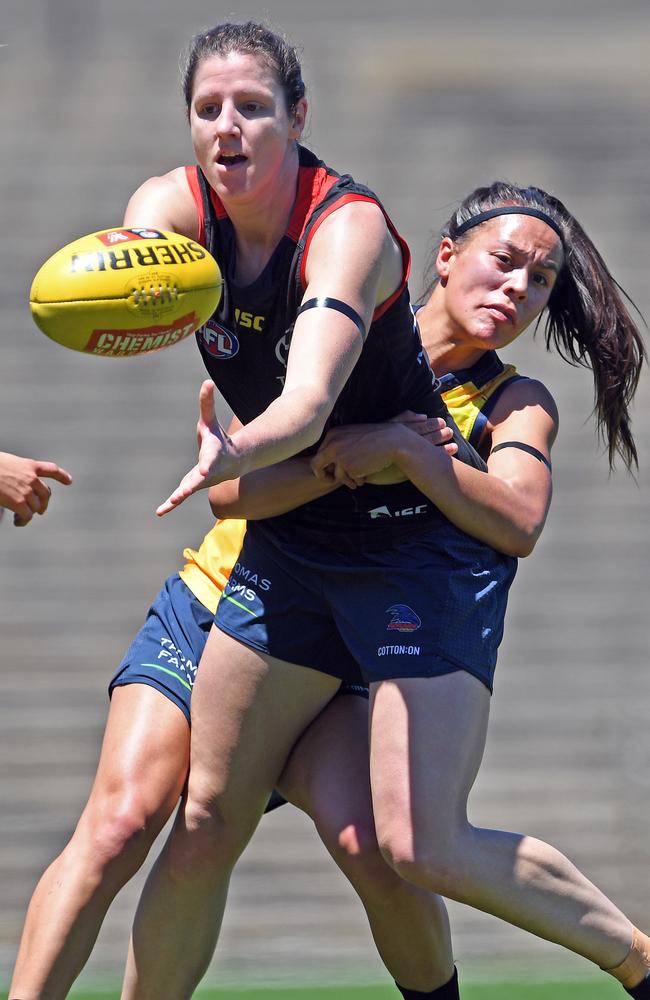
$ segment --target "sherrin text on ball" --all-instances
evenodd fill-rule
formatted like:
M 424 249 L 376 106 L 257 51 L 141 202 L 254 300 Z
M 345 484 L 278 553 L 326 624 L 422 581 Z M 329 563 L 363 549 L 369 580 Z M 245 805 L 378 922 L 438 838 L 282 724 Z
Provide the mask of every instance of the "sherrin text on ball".
M 183 340 L 206 322 L 219 304 L 222 290 L 222 277 L 217 263 L 208 251 L 197 242 L 172 232 L 140 228 L 117 228 L 99 231 L 80 238 L 56 251 L 40 268 L 33 281 L 30 293 L 30 306 L 33 318 L 40 330 L 57 343 L 83 353 L 111 357 L 129 357 L 157 351 Z

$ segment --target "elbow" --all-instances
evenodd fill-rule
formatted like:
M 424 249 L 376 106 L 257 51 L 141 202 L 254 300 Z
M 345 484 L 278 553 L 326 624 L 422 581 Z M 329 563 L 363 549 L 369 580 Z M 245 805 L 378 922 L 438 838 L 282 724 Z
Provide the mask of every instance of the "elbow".
M 532 501 L 520 496 L 515 504 L 510 506 L 510 511 L 506 514 L 505 523 L 508 529 L 504 533 L 506 541 L 503 551 L 517 558 L 526 558 L 532 554 L 545 525 L 549 505 L 547 501 L 542 504 L 533 499 Z
M 221 520 L 240 516 L 238 509 L 240 499 L 239 492 L 239 481 L 234 481 L 236 488 L 227 490 L 223 489 L 231 484 L 220 484 L 209 489 L 208 494 L 208 498 L 212 514 L 216 519 Z
M 295 441 L 299 446 L 293 454 L 319 443 L 336 402 L 336 397 L 318 387 L 311 386 L 301 390 L 292 390 L 286 394 L 294 397 L 294 408 L 295 420 L 294 427 Z
M 319 442 L 325 430 L 333 406 L 326 405 L 314 409 L 308 421 L 306 422 L 302 436 L 301 446 L 300 450 L 311 447 Z
M 517 558 L 525 558 L 531 555 L 541 534 L 543 524 L 536 523 L 526 526 L 520 526 L 513 535 L 511 540 L 510 549 L 507 554 L 511 555 Z
M 525 538 L 520 538 L 514 541 L 507 554 L 517 558 L 525 558 L 533 553 L 536 542 L 536 538 L 531 539 Z
M 228 513 L 223 506 L 217 503 L 213 503 L 211 500 L 210 505 L 211 511 L 214 517 L 218 520 L 224 520 L 231 516 L 232 516 L 232 512 Z

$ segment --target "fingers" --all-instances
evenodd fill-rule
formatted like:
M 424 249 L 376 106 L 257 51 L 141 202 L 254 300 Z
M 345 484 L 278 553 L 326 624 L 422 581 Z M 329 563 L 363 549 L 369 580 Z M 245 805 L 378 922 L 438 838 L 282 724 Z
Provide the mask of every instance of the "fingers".
M 311 458 L 310 462 L 311 470 L 316 478 L 322 480 L 331 480 L 333 477 L 334 464 L 328 454 L 326 448 L 321 448 L 318 453 Z
M 186 494 L 179 488 L 171 494 L 169 498 L 160 505 L 155 512 L 157 516 L 161 517 L 177 507 L 185 501 L 190 494 Z
M 37 461 L 35 464 L 35 471 L 37 475 L 46 478 L 56 480 L 64 485 L 70 485 L 72 482 L 72 477 L 68 472 L 54 463 Z
M 214 398 L 215 388 L 214 382 L 210 380 L 205 380 L 200 387 L 199 400 L 199 423 L 202 423 L 209 427 L 216 421 L 215 402 Z
M 43 514 L 46 512 L 51 496 L 51 488 L 39 479 L 33 484 L 32 491 L 32 495 L 33 503 L 27 498 L 34 513 Z
M 198 464 L 185 476 L 179 485 L 167 499 L 156 510 L 156 515 L 160 517 L 164 515 L 177 507 L 185 501 L 190 496 L 205 485 L 205 478 L 200 472 Z
M 356 477 L 347 472 L 339 463 L 329 467 L 330 471 L 327 478 L 351 489 L 355 489 L 364 483 L 364 478 L 360 477 Z
M 17 527 L 25 527 L 32 519 L 34 514 L 43 515 L 47 510 L 51 496 L 51 488 L 36 478 L 32 484 L 30 492 L 26 494 L 22 502 L 16 505 L 14 509 L 14 525 Z
M 359 486 L 363 485 L 365 481 L 365 477 L 357 477 L 350 473 L 337 461 L 329 461 L 318 454 L 311 459 L 311 465 L 312 471 L 316 478 L 332 482 L 336 482 L 351 489 L 355 489 Z
M 437 435 L 441 435 L 445 438 L 452 435 L 452 430 L 447 425 L 444 419 L 439 417 L 431 417 L 417 423 L 409 425 L 411 429 L 420 435 L 429 437 Z
M 162 517 L 181 504 L 185 498 L 177 498 L 176 494 L 172 494 L 166 501 L 157 508 L 155 512 L 158 517 Z
M 156 510 L 156 515 L 160 517 L 181 505 L 188 497 L 192 495 L 192 490 L 186 488 L 181 484 L 170 496 L 167 500 L 162 503 Z
M 428 420 L 428 419 L 426 414 L 418 413 L 410 410 L 406 410 L 392 418 L 390 422 L 415 423 Z

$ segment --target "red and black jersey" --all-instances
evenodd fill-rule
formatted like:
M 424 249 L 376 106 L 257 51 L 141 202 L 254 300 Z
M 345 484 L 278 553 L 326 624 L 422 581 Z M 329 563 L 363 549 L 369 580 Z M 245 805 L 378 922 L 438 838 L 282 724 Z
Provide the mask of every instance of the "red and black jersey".
M 347 175 L 340 176 L 301 146 L 296 200 L 287 229 L 262 273 L 254 282 L 244 287 L 235 282 L 236 249 L 234 228 L 221 202 L 198 168 L 188 168 L 188 179 L 200 209 L 203 231 L 198 238 L 215 257 L 225 279 L 221 303 L 211 320 L 197 333 L 197 341 L 209 374 L 235 414 L 245 424 L 258 415 L 282 392 L 294 320 L 304 294 L 304 273 L 311 240 L 322 220 L 354 199 L 379 203 L 374 194 Z M 357 422 L 386 420 L 405 408 L 429 412 L 435 405 L 431 372 L 423 356 L 406 286 L 410 261 L 408 248 L 387 217 L 387 223 L 402 249 L 404 263 L 401 287 L 376 310 L 361 357 L 335 407 L 328 426 Z
M 287 229 L 258 278 L 244 287 L 236 282 L 236 241 L 234 228 L 223 205 L 199 168 L 187 167 L 187 178 L 198 209 L 200 222 L 199 240 L 217 260 L 224 280 L 222 299 L 213 317 L 196 333 L 197 343 L 210 377 L 237 417 L 246 425 L 282 393 L 294 321 L 305 292 L 305 268 L 311 240 L 322 220 L 351 201 L 370 201 L 380 206 L 390 230 L 403 251 L 402 283 L 392 296 L 375 310 L 362 353 L 335 405 L 326 428 L 353 423 L 385 421 L 408 409 L 430 415 L 448 416 L 422 346 L 407 287 L 410 262 L 409 248 L 396 230 L 376 195 L 348 175 L 339 175 L 301 145 L 296 198 Z M 353 494 L 346 489 L 308 505 L 318 522 L 327 507 L 349 506 Z M 410 483 L 381 489 L 399 493 L 402 506 L 421 507 L 422 495 Z M 355 492 L 353 524 L 359 524 L 359 500 L 365 491 L 375 492 L 378 487 L 364 487 Z M 349 522 L 342 510 L 333 518 L 327 514 L 325 520 Z M 469 461 L 477 465 L 475 454 L 468 449 Z M 467 449 L 466 442 L 458 435 L 462 448 Z M 430 500 L 424 506 L 431 512 Z

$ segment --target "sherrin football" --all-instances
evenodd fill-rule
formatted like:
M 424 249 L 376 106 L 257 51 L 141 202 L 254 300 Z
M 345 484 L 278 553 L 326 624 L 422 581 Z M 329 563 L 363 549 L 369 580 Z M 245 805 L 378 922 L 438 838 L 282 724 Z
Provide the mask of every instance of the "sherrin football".
M 31 284 L 30 305 L 33 318 L 42 332 L 62 346 L 88 354 L 111 357 L 130 357 L 160 350 L 186 338 L 207 321 L 219 304 L 222 288 L 222 277 L 216 261 L 199 243 L 175 233 L 139 228 L 121 228 L 104 230 L 82 237 L 58 250 L 42 265 Z

